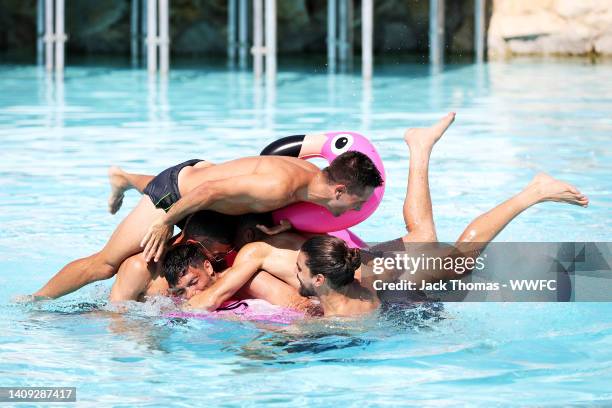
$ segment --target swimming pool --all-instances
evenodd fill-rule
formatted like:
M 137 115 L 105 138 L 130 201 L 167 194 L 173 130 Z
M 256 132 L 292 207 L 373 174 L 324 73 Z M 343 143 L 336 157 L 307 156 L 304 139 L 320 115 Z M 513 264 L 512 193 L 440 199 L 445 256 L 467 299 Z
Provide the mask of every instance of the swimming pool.
M 108 284 L 97 284 L 59 301 L 28 307 L 9 302 L 12 296 L 34 291 L 68 261 L 98 250 L 138 197 L 130 193 L 117 217 L 106 213 L 106 167 L 116 163 L 130 170 L 154 173 L 193 156 L 217 161 L 258 153 L 265 144 L 282 135 L 323 130 L 356 130 L 372 137 L 386 163 L 388 186 L 384 201 L 373 217 L 353 230 L 369 241 L 386 240 L 404 234 L 401 210 L 405 189 L 408 153 L 402 140 L 403 128 L 430 124 L 448 110 L 458 111 L 457 120 L 434 150 L 430 179 L 439 239 L 453 241 L 471 219 L 520 189 L 535 172 L 543 170 L 577 185 L 592 199 L 588 210 L 554 204 L 541 205 L 524 213 L 499 236 L 497 241 L 612 241 L 612 100 L 611 65 L 572 61 L 536 62 L 525 60 L 506 64 L 452 65 L 434 76 L 424 64 L 382 65 L 371 86 L 364 86 L 358 76 L 313 74 L 305 67 L 282 71 L 275 90 L 255 86 L 250 74 L 211 68 L 173 70 L 168 81 L 148 79 L 145 72 L 128 68 L 68 67 L 63 81 L 56 81 L 34 66 L 0 65 L 0 268 L 0 386 L 49 385 L 76 386 L 79 404 L 185 406 L 193 404 L 226 405 L 328 406 L 332 404 L 377 405 L 546 405 L 612 403 L 612 303 L 448 304 L 430 319 L 426 310 L 407 311 L 405 315 L 354 323 L 333 321 L 284 326 L 222 321 L 215 322 L 161 318 L 159 302 L 138 306 L 122 317 L 108 313 L 103 306 Z

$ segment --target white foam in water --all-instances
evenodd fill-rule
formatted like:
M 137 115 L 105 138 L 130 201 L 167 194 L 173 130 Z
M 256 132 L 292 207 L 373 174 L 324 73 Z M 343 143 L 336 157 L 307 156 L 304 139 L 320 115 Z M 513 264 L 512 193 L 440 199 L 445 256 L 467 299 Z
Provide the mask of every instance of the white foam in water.
M 171 298 L 163 296 L 154 296 L 152 297 L 148 297 L 145 302 L 130 301 L 115 303 L 109 303 L 105 306 L 105 310 L 116 312 L 125 313 L 133 315 L 153 317 L 160 317 L 167 313 L 180 310 Z

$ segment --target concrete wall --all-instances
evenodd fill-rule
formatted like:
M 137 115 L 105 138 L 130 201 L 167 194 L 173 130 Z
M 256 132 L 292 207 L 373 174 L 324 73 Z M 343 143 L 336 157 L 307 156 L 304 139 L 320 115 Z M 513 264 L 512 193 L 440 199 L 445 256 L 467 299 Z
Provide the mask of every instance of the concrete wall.
M 519 55 L 612 55 L 612 0 L 493 0 L 493 11 L 488 32 L 488 56 L 493 59 Z

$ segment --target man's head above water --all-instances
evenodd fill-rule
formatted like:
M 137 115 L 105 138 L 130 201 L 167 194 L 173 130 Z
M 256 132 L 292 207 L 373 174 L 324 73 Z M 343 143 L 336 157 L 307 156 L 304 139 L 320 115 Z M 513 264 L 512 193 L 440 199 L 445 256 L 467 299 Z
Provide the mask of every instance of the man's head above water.
M 183 243 L 174 246 L 168 250 L 162 263 L 162 275 L 167 281 L 170 288 L 171 294 L 189 299 L 204 290 L 214 282 L 216 278 L 215 271 L 203 248 L 198 243 Z
M 236 217 L 222 214 L 211 211 L 199 211 L 189 217 L 177 243 L 166 252 L 161 267 L 161 274 L 167 281 L 173 295 L 189 298 L 211 285 L 215 278 L 215 271 L 220 271 L 226 268 L 225 258 L 234 248 L 233 244 L 236 228 Z
M 349 248 L 343 240 L 332 236 L 320 235 L 306 240 L 300 249 L 295 267 L 295 273 L 300 284 L 299 293 L 303 296 L 318 296 L 331 292 L 341 291 L 355 281 L 355 272 L 361 263 L 360 249 Z
M 237 250 L 247 243 L 261 240 L 267 235 L 256 226 L 260 225 L 271 226 L 272 220 L 270 214 L 249 214 L 242 216 L 231 216 L 209 211 L 199 211 L 189 218 L 183 231 L 183 237 L 172 247 L 167 252 L 161 266 L 162 275 L 168 282 L 173 294 L 184 297 L 188 299 L 203 290 L 214 282 L 216 272 L 221 272 L 228 266 L 225 260 L 229 252 Z
M 362 205 L 368 201 L 375 189 L 383 184 L 383 180 L 379 171 L 369 157 L 362 153 L 354 151 L 350 151 L 342 154 L 334 159 L 329 166 L 323 169 L 322 173 L 325 178 L 328 185 L 334 189 L 332 199 L 328 201 L 326 206 L 336 217 L 351 209 L 360 210 Z

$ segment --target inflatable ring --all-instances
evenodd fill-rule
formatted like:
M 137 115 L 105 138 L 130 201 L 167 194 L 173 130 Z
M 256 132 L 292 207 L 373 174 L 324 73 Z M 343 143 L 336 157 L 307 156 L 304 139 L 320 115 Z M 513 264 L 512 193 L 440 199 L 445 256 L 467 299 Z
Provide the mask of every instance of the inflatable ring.
M 381 159 L 374 147 L 366 137 L 354 132 L 330 132 L 324 134 L 287 136 L 273 142 L 261 151 L 261 155 L 275 155 L 290 156 L 305 159 L 320 157 L 330 162 L 338 156 L 348 151 L 358 151 L 368 156 L 373 162 L 379 171 L 384 181 L 385 177 L 384 167 Z M 375 211 L 382 200 L 385 188 L 384 184 L 376 188 L 369 200 L 363 205 L 359 211 L 351 210 L 337 217 L 333 216 L 326 208 L 312 203 L 302 202 L 290 205 L 273 212 L 273 218 L 276 223 L 283 219 L 288 219 L 297 230 L 316 233 L 337 232 L 351 235 L 362 244 L 361 240 L 349 231 L 342 231 L 365 220 Z

